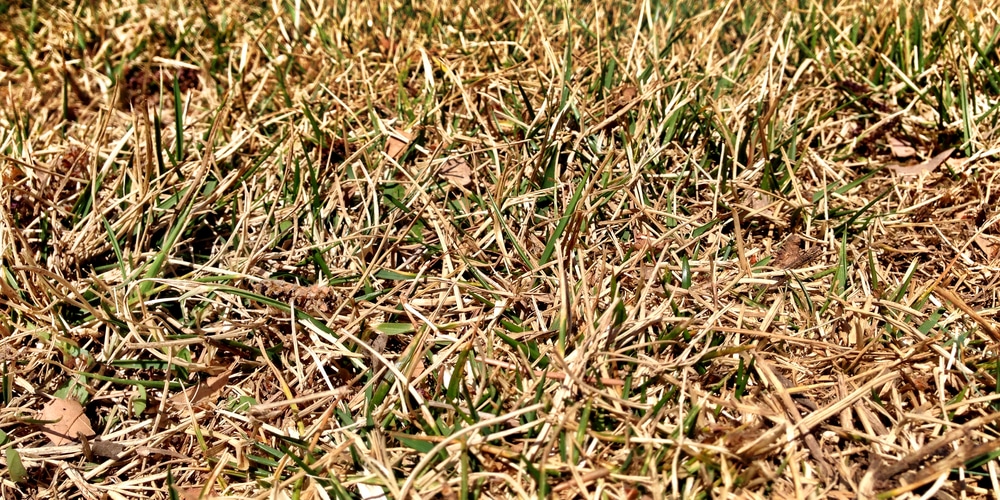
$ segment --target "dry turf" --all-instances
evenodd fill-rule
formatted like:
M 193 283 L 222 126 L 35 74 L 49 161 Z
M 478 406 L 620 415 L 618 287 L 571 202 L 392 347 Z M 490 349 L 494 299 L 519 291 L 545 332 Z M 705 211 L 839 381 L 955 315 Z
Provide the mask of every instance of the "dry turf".
M 1000 492 L 1000 329 L 993 320 L 1000 305 L 1000 59 L 998 14 L 975 2 L 703 1 L 565 3 L 470 1 L 62 2 L 0 2 L 0 453 L 2 498 L 624 498 L 995 498 Z

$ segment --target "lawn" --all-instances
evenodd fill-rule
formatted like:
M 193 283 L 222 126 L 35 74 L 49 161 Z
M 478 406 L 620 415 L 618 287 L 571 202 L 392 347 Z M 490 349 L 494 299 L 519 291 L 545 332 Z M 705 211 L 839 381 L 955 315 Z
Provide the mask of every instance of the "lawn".
M 998 498 L 1000 492 L 1000 266 L 1000 19 L 987 2 L 785 0 L 596 2 L 273 0 L 262 2 L 37 1 L 0 3 L 0 457 L 0 497 L 65 499 L 618 498 Z

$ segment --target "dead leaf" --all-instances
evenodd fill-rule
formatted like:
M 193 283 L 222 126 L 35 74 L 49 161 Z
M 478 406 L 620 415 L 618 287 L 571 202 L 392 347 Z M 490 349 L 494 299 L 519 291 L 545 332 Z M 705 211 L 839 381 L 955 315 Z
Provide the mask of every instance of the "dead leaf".
M 76 442 L 79 435 L 90 437 L 96 435 L 88 418 L 85 414 L 83 406 L 77 401 L 73 399 L 54 398 L 39 412 L 38 419 L 47 422 L 42 425 L 42 429 L 54 446 L 60 446 Z
M 383 53 L 391 53 L 394 47 L 394 42 L 377 31 L 375 31 L 375 36 L 377 40 L 379 47 Z
M 832 498 L 838 500 L 851 500 L 858 497 L 854 493 L 838 490 L 836 490 L 827 492 L 827 495 Z
M 411 368 L 410 380 L 413 380 L 419 378 L 425 370 L 425 366 L 422 359 L 418 359 L 415 363 Z
M 888 143 L 893 155 L 897 158 L 903 159 L 912 157 L 916 154 L 916 150 L 908 143 L 892 136 L 888 136 Z
M 104 458 L 118 459 L 126 452 L 127 448 L 126 446 L 120 443 L 101 440 L 95 440 L 88 443 L 88 444 L 93 455 Z
M 176 493 L 180 500 L 201 500 L 201 488 L 195 487 L 189 487 L 179 488 L 175 486 L 174 488 Z
M 459 497 L 446 481 L 442 484 L 442 488 L 440 492 L 440 498 L 443 500 L 455 500 Z
M 651 252 L 655 251 L 657 252 L 662 251 L 666 243 L 664 240 L 652 237 L 652 236 L 640 231 L 635 234 L 632 244 L 632 249 L 636 251 L 646 251 Z
M 783 244 L 780 248 L 773 261 L 772 265 L 777 268 L 782 269 L 788 269 L 802 259 L 801 238 L 798 234 L 792 234 Z
M 172 486 L 181 500 L 198 500 L 215 498 L 214 485 L 212 485 L 203 493 L 204 487 L 184 487 Z
M 11 185 L 24 177 L 24 173 L 17 164 L 10 163 L 8 168 L 4 169 L 0 175 L 0 184 L 5 185 Z
M 439 175 L 446 180 L 460 187 L 468 187 L 472 182 L 471 173 L 471 169 L 467 161 L 461 158 L 452 158 L 447 160 L 439 171 Z
M 623 108 L 633 101 L 638 93 L 638 89 L 636 87 L 629 85 L 622 85 L 614 90 L 612 94 L 612 113 L 615 113 Z
M 914 176 L 922 173 L 931 171 L 935 169 L 951 156 L 956 148 L 949 148 L 930 159 L 915 165 L 909 166 L 889 165 L 889 168 L 896 172 L 897 174 L 906 176 L 907 175 Z
M 398 160 L 406 150 L 408 145 L 414 136 L 404 131 L 396 129 L 390 134 L 386 144 L 386 154 L 395 160 Z
M 227 370 L 216 376 L 210 377 L 200 382 L 195 386 L 187 389 L 183 392 L 175 395 L 170 399 L 170 403 L 179 408 L 186 407 L 189 401 L 192 407 L 222 391 L 228 383 L 230 374 L 232 373 L 234 366 L 230 366 Z
M 771 265 L 775 268 L 787 271 L 800 269 L 810 264 L 823 254 L 823 248 L 819 246 L 814 246 L 808 249 L 803 250 L 801 247 L 802 239 L 799 235 L 793 234 L 780 248 Z M 779 278 L 772 286 L 781 286 L 791 278 L 791 274 L 787 273 Z
M 985 235 L 979 234 L 973 240 L 976 244 L 986 255 L 989 261 L 993 261 L 997 256 L 998 250 L 1000 250 L 1000 245 L 996 238 L 990 237 Z

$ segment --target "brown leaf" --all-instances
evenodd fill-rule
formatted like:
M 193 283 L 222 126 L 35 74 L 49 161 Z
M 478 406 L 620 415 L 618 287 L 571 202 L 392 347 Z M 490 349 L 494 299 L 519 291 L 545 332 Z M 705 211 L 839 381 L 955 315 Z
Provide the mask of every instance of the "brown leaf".
M 191 487 L 179 488 L 175 487 L 175 490 L 180 500 L 201 500 L 201 488 L 195 487 Z
M 109 441 L 99 440 L 95 440 L 88 443 L 93 455 L 104 458 L 109 458 L 116 459 L 120 458 L 127 448 L 126 446 L 120 443 Z
M 910 166 L 889 165 L 888 167 L 900 175 L 909 175 L 914 176 L 922 173 L 931 171 L 935 169 L 951 156 L 956 148 L 949 148 L 930 159 L 918 164 Z
M 83 406 L 77 401 L 73 399 L 54 398 L 39 412 L 38 419 L 48 422 L 41 427 L 54 446 L 61 446 L 75 442 L 81 434 L 87 438 L 95 435 L 88 417 L 85 415 Z
M 897 158 L 903 159 L 912 157 L 916 154 L 916 150 L 908 143 L 892 136 L 888 136 L 888 143 L 893 155 Z
M 187 389 L 183 392 L 175 395 L 170 399 L 170 403 L 179 408 L 187 406 L 188 402 L 193 406 L 217 394 L 222 391 L 228 383 L 229 377 L 233 370 L 232 366 L 217 376 L 210 377 L 200 382 L 195 386 Z
M 772 266 L 781 269 L 789 269 L 795 266 L 802 258 L 803 252 L 801 246 L 802 238 L 797 234 L 792 234 L 782 245 L 772 261 Z
M 440 492 L 440 498 L 443 500 L 454 500 L 458 498 L 458 496 L 455 492 L 446 481 L 442 484 L 442 488 Z
M 612 100 L 613 105 L 612 112 L 617 112 L 633 101 L 638 93 L 638 89 L 636 87 L 629 85 L 624 85 L 614 89 Z
M 618 88 L 618 98 L 623 101 L 629 101 L 635 98 L 639 90 L 635 86 L 628 85 Z
M 391 53 L 394 47 L 394 42 L 377 31 L 375 31 L 375 36 L 377 40 L 379 47 L 383 53 Z
M 979 234 L 973 240 L 976 244 L 986 255 L 989 261 L 991 261 L 997 257 L 998 250 L 1000 250 L 1000 244 L 994 237 L 990 237 L 985 235 Z
M 471 173 L 471 169 L 467 161 L 461 158 L 452 158 L 447 160 L 439 171 L 439 175 L 446 180 L 460 187 L 468 187 L 472 182 Z
M 0 175 L 0 185 L 10 185 L 24 177 L 24 173 L 20 167 L 13 163 L 9 163 L 9 167 L 2 170 L 2 175 Z
M 210 486 L 203 494 L 204 487 L 179 487 L 175 485 L 173 487 L 181 500 L 199 500 L 215 498 L 214 491 L 214 485 Z
M 822 255 L 823 249 L 819 246 L 814 246 L 804 251 L 801 247 L 802 239 L 798 234 L 794 234 L 782 244 L 771 265 L 775 268 L 783 270 L 796 270 L 801 268 L 807 266 Z M 787 274 L 779 278 L 773 286 L 779 286 L 785 283 L 792 275 Z
M 398 160 L 406 150 L 408 145 L 414 136 L 404 131 L 396 129 L 390 135 L 386 143 L 386 154 L 395 160 Z
M 667 244 L 664 240 L 655 238 L 644 232 L 640 231 L 635 234 L 632 244 L 633 250 L 640 251 L 654 251 L 658 252 L 663 250 L 663 247 Z

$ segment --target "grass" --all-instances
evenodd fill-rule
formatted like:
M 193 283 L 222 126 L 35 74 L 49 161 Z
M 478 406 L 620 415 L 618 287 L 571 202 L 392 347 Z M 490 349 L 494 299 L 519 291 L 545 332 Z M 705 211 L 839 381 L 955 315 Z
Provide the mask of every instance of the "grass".
M 232 2 L 212 4 L 118 2 L 0 3 L 0 141 L 0 447 L 4 448 L 3 498 L 254 498 L 681 497 L 912 498 L 1000 496 L 1000 383 L 996 174 L 1000 152 L 1000 21 L 978 2 L 609 2 L 593 5 L 493 2 Z M 54 398 L 77 400 L 93 430 L 58 446 L 40 412 Z

